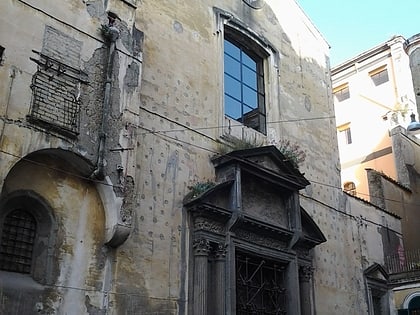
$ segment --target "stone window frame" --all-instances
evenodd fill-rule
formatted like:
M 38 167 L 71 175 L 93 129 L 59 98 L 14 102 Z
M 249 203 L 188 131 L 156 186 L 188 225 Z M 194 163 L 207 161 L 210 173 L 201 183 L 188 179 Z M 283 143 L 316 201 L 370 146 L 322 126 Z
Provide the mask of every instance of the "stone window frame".
M 367 299 L 368 307 L 368 315 L 390 315 L 389 294 L 389 278 L 388 274 L 384 268 L 379 263 L 375 263 L 371 265 L 371 266 L 364 270 L 364 274 L 366 286 L 368 291 Z M 377 311 L 379 306 L 379 312 Z
M 224 111 L 225 115 L 240 122 L 244 125 L 260 132 L 266 135 L 266 116 L 264 68 L 264 61 L 267 57 L 263 50 L 259 49 L 258 45 L 252 45 L 254 42 L 233 28 L 226 26 L 224 29 Z M 241 110 L 241 115 L 237 118 L 228 116 L 227 110 L 227 100 L 230 99 L 240 104 Z M 240 84 L 240 95 L 239 99 L 227 93 L 227 85 L 226 81 L 227 77 Z M 239 76 L 230 74 L 226 70 L 226 59 L 232 59 L 235 63 L 239 64 L 240 72 Z M 243 74 L 243 69 L 247 69 L 251 72 L 255 72 L 255 85 L 249 85 Z M 244 89 L 249 89 L 254 97 L 257 104 L 250 104 L 245 100 Z M 238 50 L 240 55 L 239 59 L 234 59 L 235 57 L 230 55 L 227 50 L 227 44 L 229 44 Z M 248 58 L 255 62 L 255 68 L 250 68 L 245 60 L 243 60 Z M 245 112 L 246 107 L 250 110 Z M 253 105 L 256 107 L 251 110 Z
M 246 22 L 242 21 L 229 12 L 216 7 L 213 8 L 216 19 L 216 28 L 214 33 L 217 37 L 220 53 L 220 72 L 220 86 L 222 87 L 220 95 L 221 112 L 219 125 L 224 127 L 220 128 L 221 134 L 221 138 L 232 136 L 242 139 L 244 135 L 242 129 L 256 137 L 262 139 L 266 137 L 268 130 L 267 120 L 266 118 L 259 131 L 247 126 L 241 122 L 226 116 L 224 106 L 225 102 L 224 97 L 224 41 L 226 32 L 234 36 L 235 41 L 241 45 L 245 45 L 246 51 L 250 52 L 262 59 L 261 66 L 261 71 L 263 75 L 264 86 L 261 92 L 264 94 L 264 116 L 269 117 L 271 108 L 275 106 L 279 99 L 278 94 L 279 90 L 277 77 L 279 72 L 279 53 L 269 41 L 268 39 L 261 35 L 255 30 L 248 27 Z
M 17 209 L 23 210 L 31 214 L 35 220 L 36 224 L 36 230 L 33 245 L 32 259 L 29 274 L 31 278 L 41 284 L 51 284 L 53 275 L 56 267 L 53 260 L 56 256 L 55 249 L 57 225 L 53 213 L 52 209 L 44 198 L 32 190 L 17 190 L 1 198 L 0 203 L 0 240 L 1 242 L 5 218 L 12 212 Z M 0 270 L 0 274 L 4 272 L 23 274 L 25 273 L 16 272 L 4 270 Z
M 287 314 L 295 314 L 299 308 L 303 315 L 312 314 L 314 307 L 312 296 L 313 292 L 313 278 L 312 255 L 310 251 L 296 248 L 296 254 L 291 254 L 286 251 L 280 251 L 276 248 L 287 248 L 287 243 L 294 239 L 290 232 L 273 229 L 270 234 L 278 234 L 274 238 L 261 235 L 262 230 L 268 231 L 274 227 L 260 222 L 257 228 L 253 219 L 246 223 L 242 222 L 236 227 L 232 227 L 232 235 L 229 240 L 223 234 L 227 232 L 224 228 L 232 218 L 226 213 L 207 205 L 203 205 L 190 210 L 192 231 L 190 247 L 193 251 L 188 265 L 192 266 L 189 271 L 191 289 L 189 298 L 190 302 L 188 314 L 201 315 L 213 314 L 211 315 L 237 314 L 237 307 L 236 268 L 235 261 L 237 252 L 279 263 L 285 268 L 285 275 L 288 283 L 285 289 L 290 297 L 284 306 Z M 299 198 L 294 193 L 292 204 Z M 259 229 L 255 233 L 249 231 L 255 228 Z M 283 234 L 284 240 L 279 239 L 280 234 Z M 299 291 L 300 298 L 295 294 Z M 214 220 L 214 214 L 219 218 Z

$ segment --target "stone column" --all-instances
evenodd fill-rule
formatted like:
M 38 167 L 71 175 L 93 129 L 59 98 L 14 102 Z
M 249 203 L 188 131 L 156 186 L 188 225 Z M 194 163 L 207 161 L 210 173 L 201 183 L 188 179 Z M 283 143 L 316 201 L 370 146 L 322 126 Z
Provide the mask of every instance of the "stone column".
M 313 268 L 310 266 L 302 266 L 299 270 L 299 281 L 300 295 L 301 311 L 301 315 L 311 315 L 312 313 L 312 306 L 311 299 L 312 295 L 311 288 L 311 281 L 313 273 Z
M 214 256 L 215 260 L 214 261 L 215 272 L 214 273 L 214 295 L 215 299 L 214 301 L 214 305 L 211 306 L 212 310 L 211 314 L 218 315 L 225 315 L 225 304 L 226 276 L 225 272 L 226 254 L 226 245 L 219 243 L 215 249 Z
M 193 291 L 194 289 L 193 300 L 193 315 L 207 315 L 208 286 L 208 257 L 210 249 L 210 245 L 208 240 L 202 238 L 193 241 L 194 257 L 194 284 Z

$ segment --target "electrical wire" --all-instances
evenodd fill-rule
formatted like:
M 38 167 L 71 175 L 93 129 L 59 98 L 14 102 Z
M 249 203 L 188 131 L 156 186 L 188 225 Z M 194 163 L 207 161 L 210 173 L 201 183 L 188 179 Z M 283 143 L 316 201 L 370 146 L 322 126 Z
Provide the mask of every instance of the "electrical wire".
M 150 134 L 159 135 L 189 146 L 193 146 L 200 149 L 207 151 L 216 155 L 220 155 L 220 153 L 210 149 L 176 138 L 168 136 L 167 133 L 176 132 L 180 132 L 190 130 L 198 133 L 203 130 L 211 130 L 225 128 L 225 126 L 215 126 L 192 128 L 183 126 L 183 129 L 159 130 L 151 130 L 144 127 L 139 127 L 148 131 L 136 134 L 133 135 L 145 135 Z M 0 152 L 40 166 L 48 168 L 55 171 L 64 173 L 70 176 L 73 176 L 83 180 L 92 182 L 98 184 L 108 186 L 115 188 L 121 188 L 121 185 L 115 185 L 85 177 L 75 173 L 55 168 L 9 152 L 0 149 Z M 103 40 L 96 37 L 72 25 L 29 3 L 23 0 L 18 0 L 18 1 L 34 10 L 39 12 L 61 23 L 66 26 L 71 28 L 84 35 L 99 42 L 103 43 Z M 319 117 L 314 117 L 294 119 L 270 121 L 265 122 L 269 125 L 272 124 L 289 123 L 307 121 L 330 119 L 335 119 L 335 116 L 323 116 Z M 342 191 L 342 188 L 313 180 L 309 180 L 310 182 L 329 187 Z M 397 200 L 395 200 L 384 198 L 386 200 L 402 204 L 407 204 Z M 158 113 L 150 111 L 143 107 L 141 109 L 146 110 L 150 113 L 164 117 Z M 229 128 L 242 127 L 242 125 L 235 125 Z M 136 59 L 133 55 L 128 55 L 124 52 L 120 51 L 130 57 Z M 171 121 L 181 126 L 183 125 L 175 121 Z M 360 195 L 371 196 L 367 194 L 357 193 Z M 331 207 L 337 211 L 340 212 L 337 208 Z M 315 199 L 313 199 L 321 203 L 323 202 Z M 170 120 L 167 116 L 166 119 Z M 418 143 L 412 142 L 418 145 Z
M 156 112 L 150 110 L 144 107 L 139 108 L 149 113 L 165 119 L 182 127 L 182 128 L 173 129 L 167 130 L 168 129 L 158 130 L 152 130 L 145 132 L 136 133 L 133 135 L 143 135 L 151 133 L 167 133 L 176 132 L 191 131 L 203 134 L 198 131 L 211 130 L 218 130 L 222 129 L 227 128 L 227 126 L 219 125 L 215 126 L 201 127 L 196 127 L 192 128 L 184 125 L 175 120 Z M 266 124 L 269 125 L 271 124 L 292 123 L 304 121 L 309 121 L 331 119 L 335 119 L 335 116 L 322 116 L 318 117 L 314 117 L 291 119 L 283 120 L 267 121 Z M 237 125 L 229 126 L 229 128 L 242 128 L 245 125 L 239 124 Z M 144 128 L 141 125 L 140 128 Z
M 122 185 L 116 185 L 96 180 L 68 171 L 52 167 L 42 163 L 34 161 L 25 157 L 20 156 L 0 149 L 0 152 L 23 160 L 55 171 L 64 173 L 70 176 L 73 176 L 83 180 L 98 184 L 120 189 Z M 153 131 L 144 127 L 139 127 L 146 130 L 148 130 L 150 134 L 175 141 L 176 142 L 181 143 L 185 145 L 194 147 L 211 153 L 215 156 L 219 156 L 223 155 L 220 152 L 186 141 L 168 135 Z M 320 185 L 328 187 L 342 191 L 342 188 L 340 187 L 317 181 L 316 180 L 308 179 L 309 182 Z M 420 204 L 409 204 L 398 200 L 387 198 L 382 198 L 387 201 L 391 201 L 399 204 L 408 205 L 415 205 L 420 206 Z M 238 160 L 242 160 L 246 162 L 251 162 L 237 157 L 234 157 Z M 358 193 L 369 197 L 375 197 L 368 194 Z M 290 173 L 290 177 L 299 178 L 291 174 Z M 138 196 L 136 193 L 134 196 Z M 363 201 L 370 202 L 365 200 Z M 329 206 L 333 208 L 333 206 Z
M 91 34 L 78 28 L 71 24 L 62 20 L 51 14 L 33 5 L 23 0 L 17 0 L 21 3 L 27 6 L 36 11 L 41 13 L 54 20 L 90 38 L 98 42 L 103 43 L 104 43 L 104 40 L 94 36 Z M 141 62 L 143 61 L 133 55 L 126 52 L 120 49 L 115 49 L 119 52 L 137 61 Z

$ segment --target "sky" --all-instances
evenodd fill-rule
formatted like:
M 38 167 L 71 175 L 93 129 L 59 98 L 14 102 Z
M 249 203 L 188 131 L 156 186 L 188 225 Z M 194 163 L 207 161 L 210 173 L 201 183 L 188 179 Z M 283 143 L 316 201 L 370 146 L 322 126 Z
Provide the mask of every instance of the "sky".
M 330 51 L 331 67 L 335 66 L 359 54 L 360 53 L 383 43 L 395 35 L 401 35 L 406 39 L 416 34 L 420 33 L 420 0 L 355 0 L 351 1 L 337 0 L 296 0 L 329 44 L 331 46 Z

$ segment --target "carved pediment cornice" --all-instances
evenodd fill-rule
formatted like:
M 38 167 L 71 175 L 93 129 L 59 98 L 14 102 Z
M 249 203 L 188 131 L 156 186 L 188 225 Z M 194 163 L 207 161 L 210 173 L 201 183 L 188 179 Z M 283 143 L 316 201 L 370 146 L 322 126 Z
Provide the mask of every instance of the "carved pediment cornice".
M 294 167 L 292 163 L 274 146 L 265 146 L 261 147 L 234 151 L 214 159 L 212 161 L 217 171 L 231 167 L 237 167 L 244 171 L 277 185 L 296 191 L 305 188 L 310 183 L 298 169 Z
M 282 227 L 265 222 L 249 216 L 244 215 L 238 218 L 238 222 L 236 223 L 235 228 L 253 231 L 256 234 L 286 241 L 292 238 L 293 234 L 293 231 L 286 229 Z

